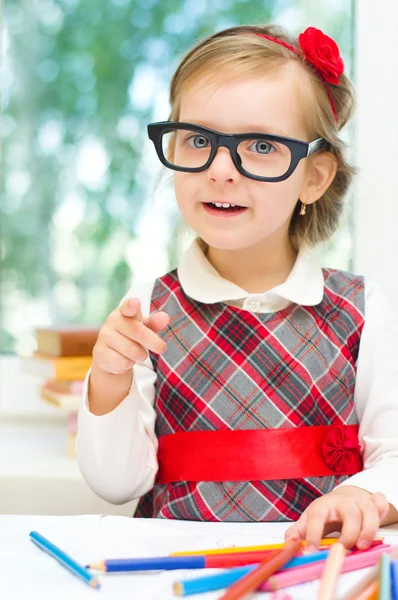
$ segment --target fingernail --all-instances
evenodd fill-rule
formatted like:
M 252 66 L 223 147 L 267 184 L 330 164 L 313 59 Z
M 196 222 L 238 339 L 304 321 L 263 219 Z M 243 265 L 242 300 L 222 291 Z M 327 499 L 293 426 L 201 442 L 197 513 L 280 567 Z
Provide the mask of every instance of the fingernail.
M 357 547 L 362 548 L 366 548 L 370 546 L 370 544 L 368 540 L 362 539 L 358 541 L 357 546 Z
M 306 547 L 307 551 L 310 552 L 314 552 L 318 549 L 317 548 L 314 544 L 307 544 Z

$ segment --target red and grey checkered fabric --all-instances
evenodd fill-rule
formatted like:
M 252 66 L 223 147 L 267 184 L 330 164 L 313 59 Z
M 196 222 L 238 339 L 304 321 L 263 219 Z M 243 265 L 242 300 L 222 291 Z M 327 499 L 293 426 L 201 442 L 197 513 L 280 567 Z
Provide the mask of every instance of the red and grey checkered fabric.
M 178 432 L 205 430 L 279 428 L 358 423 L 353 401 L 359 344 L 364 321 L 364 278 L 333 270 L 324 270 L 324 294 L 322 302 L 316 306 L 301 306 L 293 304 L 280 312 L 261 314 L 230 306 L 222 302 L 207 304 L 192 300 L 184 294 L 176 270 L 156 280 L 152 296 L 151 310 L 165 310 L 170 317 L 170 324 L 162 336 L 167 342 L 167 350 L 162 356 L 150 354 L 157 374 L 155 409 L 157 414 L 156 431 L 157 437 Z M 273 521 L 296 520 L 307 506 L 318 497 L 329 492 L 348 476 L 329 476 L 287 480 L 232 482 L 187 482 L 158 485 L 140 500 L 136 516 L 213 521 Z

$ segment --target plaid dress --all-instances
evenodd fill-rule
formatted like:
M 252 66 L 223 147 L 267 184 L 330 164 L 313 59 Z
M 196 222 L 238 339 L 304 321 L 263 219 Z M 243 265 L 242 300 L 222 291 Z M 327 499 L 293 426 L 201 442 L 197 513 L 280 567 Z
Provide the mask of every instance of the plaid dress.
M 167 351 L 160 356 L 150 353 L 157 375 L 155 404 L 156 416 L 156 433 L 158 437 L 178 432 L 205 430 L 284 428 L 324 425 L 352 425 L 358 423 L 353 401 L 359 344 L 364 321 L 364 278 L 340 271 L 324 269 L 324 298 L 316 307 L 293 304 L 276 313 L 254 313 L 219 302 L 212 304 L 201 303 L 185 296 L 176 269 L 155 281 L 150 310 L 165 310 L 170 317 L 170 323 L 162 336 L 167 342 Z M 260 481 L 221 481 L 157 483 L 139 502 L 136 516 L 213 521 L 273 521 L 296 520 L 312 501 L 329 492 L 348 476 L 330 476 Z

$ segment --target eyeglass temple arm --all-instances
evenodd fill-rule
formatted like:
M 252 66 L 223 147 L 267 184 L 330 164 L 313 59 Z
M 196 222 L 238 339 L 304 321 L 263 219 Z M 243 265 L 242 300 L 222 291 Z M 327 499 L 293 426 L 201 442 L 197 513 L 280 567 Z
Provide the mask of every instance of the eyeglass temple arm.
M 325 145 L 326 145 L 326 140 L 323 138 L 318 138 L 318 139 L 311 142 L 308 145 L 307 157 L 321 148 Z

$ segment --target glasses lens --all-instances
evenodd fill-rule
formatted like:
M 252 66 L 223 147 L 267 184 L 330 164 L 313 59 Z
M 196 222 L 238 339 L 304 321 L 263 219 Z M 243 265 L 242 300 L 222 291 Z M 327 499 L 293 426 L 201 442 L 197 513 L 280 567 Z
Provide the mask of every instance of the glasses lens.
M 288 171 L 291 161 L 291 153 L 289 148 L 283 144 L 272 141 L 268 141 L 265 139 L 249 139 L 241 142 L 238 146 L 237 150 L 241 160 L 241 166 L 248 172 L 253 175 L 264 177 L 279 177 L 283 175 Z
M 199 168 L 205 165 L 210 156 L 211 148 L 210 140 L 204 135 L 195 131 L 179 129 L 163 133 L 162 138 L 162 147 L 163 153 L 168 162 L 176 166 L 188 168 Z

